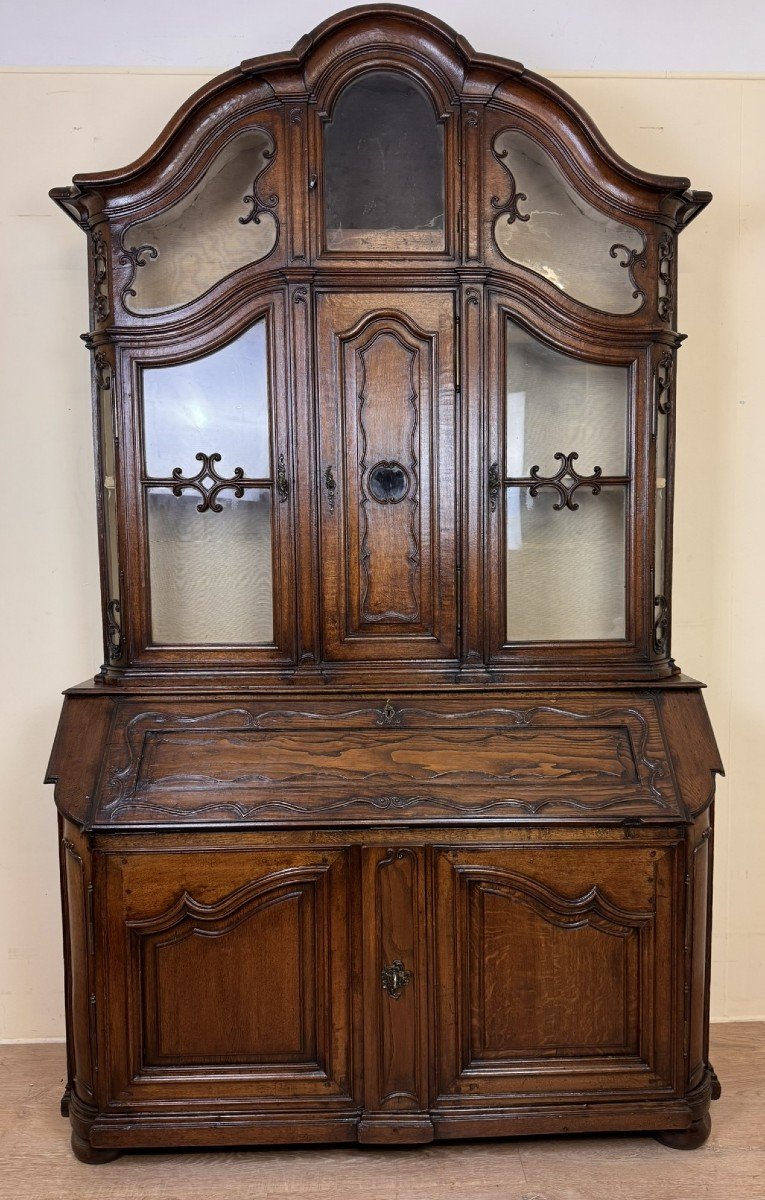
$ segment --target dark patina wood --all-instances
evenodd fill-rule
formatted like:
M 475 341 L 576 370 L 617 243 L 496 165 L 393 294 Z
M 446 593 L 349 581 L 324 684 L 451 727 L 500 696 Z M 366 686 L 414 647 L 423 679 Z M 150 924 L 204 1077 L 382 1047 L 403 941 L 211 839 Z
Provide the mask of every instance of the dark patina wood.
M 81 176 L 50 194 L 89 236 L 91 327 L 105 662 L 96 680 L 68 690 L 48 772 L 59 811 L 69 1077 L 65 1099 L 75 1153 L 85 1162 L 106 1162 L 122 1149 L 302 1142 L 416 1143 L 445 1138 L 598 1131 L 651 1131 L 669 1145 L 693 1149 L 709 1135 L 709 1102 L 720 1090 L 708 1057 L 713 781 L 722 768 L 700 690 L 670 658 L 671 560 L 677 234 L 710 200 L 682 178 L 649 175 L 621 161 L 570 97 L 517 63 L 480 55 L 436 18 L 387 4 L 337 14 L 285 54 L 250 60 L 199 90 L 140 159 L 123 170 Z M 266 479 L 217 473 L 216 446 L 199 446 L 201 471 L 159 478 L 168 495 L 180 479 L 208 509 L 226 486 L 272 489 L 273 639 L 267 646 L 153 643 L 141 371 L 196 359 L 225 346 L 262 317 L 268 346 L 272 474 Z M 505 630 L 505 486 L 546 485 L 572 510 L 578 489 L 625 489 L 625 637 L 575 642 L 511 642 Z M 369 72 L 396 71 L 428 99 L 443 150 L 443 212 L 428 230 L 327 230 L 323 141 L 344 88 Z M 505 462 L 505 317 L 577 361 L 623 367 L 630 373 L 626 473 L 576 473 L 576 446 L 556 445 L 562 472 L 515 477 Z M 630 312 L 603 313 L 500 252 L 496 221 L 526 223 L 531 209 L 500 146 L 508 130 L 528 135 L 585 203 L 635 234 L 632 247 L 615 239 L 609 255 L 632 289 Z M 166 259 L 141 233 L 193 191 L 242 133 L 266 148 L 232 220 L 270 243 L 184 303 L 141 310 L 142 281 Z M 668 420 L 663 588 L 656 596 L 654 480 L 659 416 Z M 116 526 L 112 532 L 104 488 L 116 490 Z

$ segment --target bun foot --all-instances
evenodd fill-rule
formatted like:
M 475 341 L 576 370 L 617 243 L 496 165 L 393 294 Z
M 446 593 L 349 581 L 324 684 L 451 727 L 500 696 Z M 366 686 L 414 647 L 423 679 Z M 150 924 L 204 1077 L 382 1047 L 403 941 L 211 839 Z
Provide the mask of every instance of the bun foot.
M 711 1084 L 711 1098 L 713 1101 L 719 1099 L 722 1093 L 722 1090 L 720 1082 L 713 1067 L 710 1066 Z
M 711 1131 L 711 1115 L 707 1112 L 703 1117 L 693 1123 L 687 1128 L 683 1130 L 672 1130 L 653 1133 L 654 1138 L 664 1145 L 677 1150 L 695 1150 L 704 1144 L 708 1138 Z
M 70 1114 L 71 1087 L 68 1083 L 60 1100 L 60 1107 L 61 1117 L 68 1118 Z
M 120 1149 L 100 1148 L 94 1148 L 84 1139 L 73 1132 L 71 1138 L 71 1144 L 74 1155 L 79 1161 L 91 1165 L 98 1165 L 108 1163 L 119 1157 L 121 1153 Z

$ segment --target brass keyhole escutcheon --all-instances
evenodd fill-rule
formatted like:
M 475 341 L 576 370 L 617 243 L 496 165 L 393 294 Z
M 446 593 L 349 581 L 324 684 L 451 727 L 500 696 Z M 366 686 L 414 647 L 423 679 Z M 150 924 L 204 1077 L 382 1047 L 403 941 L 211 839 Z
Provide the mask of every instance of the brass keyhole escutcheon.
M 403 990 L 412 980 L 412 973 L 406 970 L 401 960 L 395 960 L 394 962 L 382 968 L 381 977 L 383 990 L 387 992 L 390 998 L 395 1000 L 400 998 Z

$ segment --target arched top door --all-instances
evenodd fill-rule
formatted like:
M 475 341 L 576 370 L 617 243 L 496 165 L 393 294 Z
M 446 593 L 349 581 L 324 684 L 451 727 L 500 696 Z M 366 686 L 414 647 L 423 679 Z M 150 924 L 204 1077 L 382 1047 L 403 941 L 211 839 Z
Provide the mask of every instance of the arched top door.
M 324 240 L 326 249 L 357 253 L 405 251 L 439 252 L 445 250 L 445 175 L 444 130 L 430 99 L 420 83 L 400 70 L 371 70 L 347 83 L 337 98 L 331 117 L 324 128 L 323 151 Z

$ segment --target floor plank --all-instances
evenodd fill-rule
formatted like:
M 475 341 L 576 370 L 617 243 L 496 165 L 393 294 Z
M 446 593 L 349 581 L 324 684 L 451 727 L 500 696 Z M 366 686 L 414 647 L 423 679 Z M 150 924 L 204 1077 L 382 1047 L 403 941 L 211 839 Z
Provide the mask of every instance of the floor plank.
M 68 1124 L 60 1118 L 58 1106 L 64 1080 L 64 1048 L 59 1045 L 0 1046 L 0 1200 L 218 1200 L 325 1200 L 330 1196 L 339 1200 L 522 1200 L 686 1200 L 765 1200 L 765 1022 L 713 1026 L 711 1056 L 723 1086 L 723 1097 L 713 1105 L 713 1130 L 709 1142 L 697 1152 L 682 1153 L 664 1148 L 649 1137 L 609 1137 L 529 1138 L 496 1142 L 448 1143 L 400 1149 L 361 1147 L 183 1153 L 127 1154 L 109 1165 L 89 1167 L 75 1161 L 68 1146 Z

